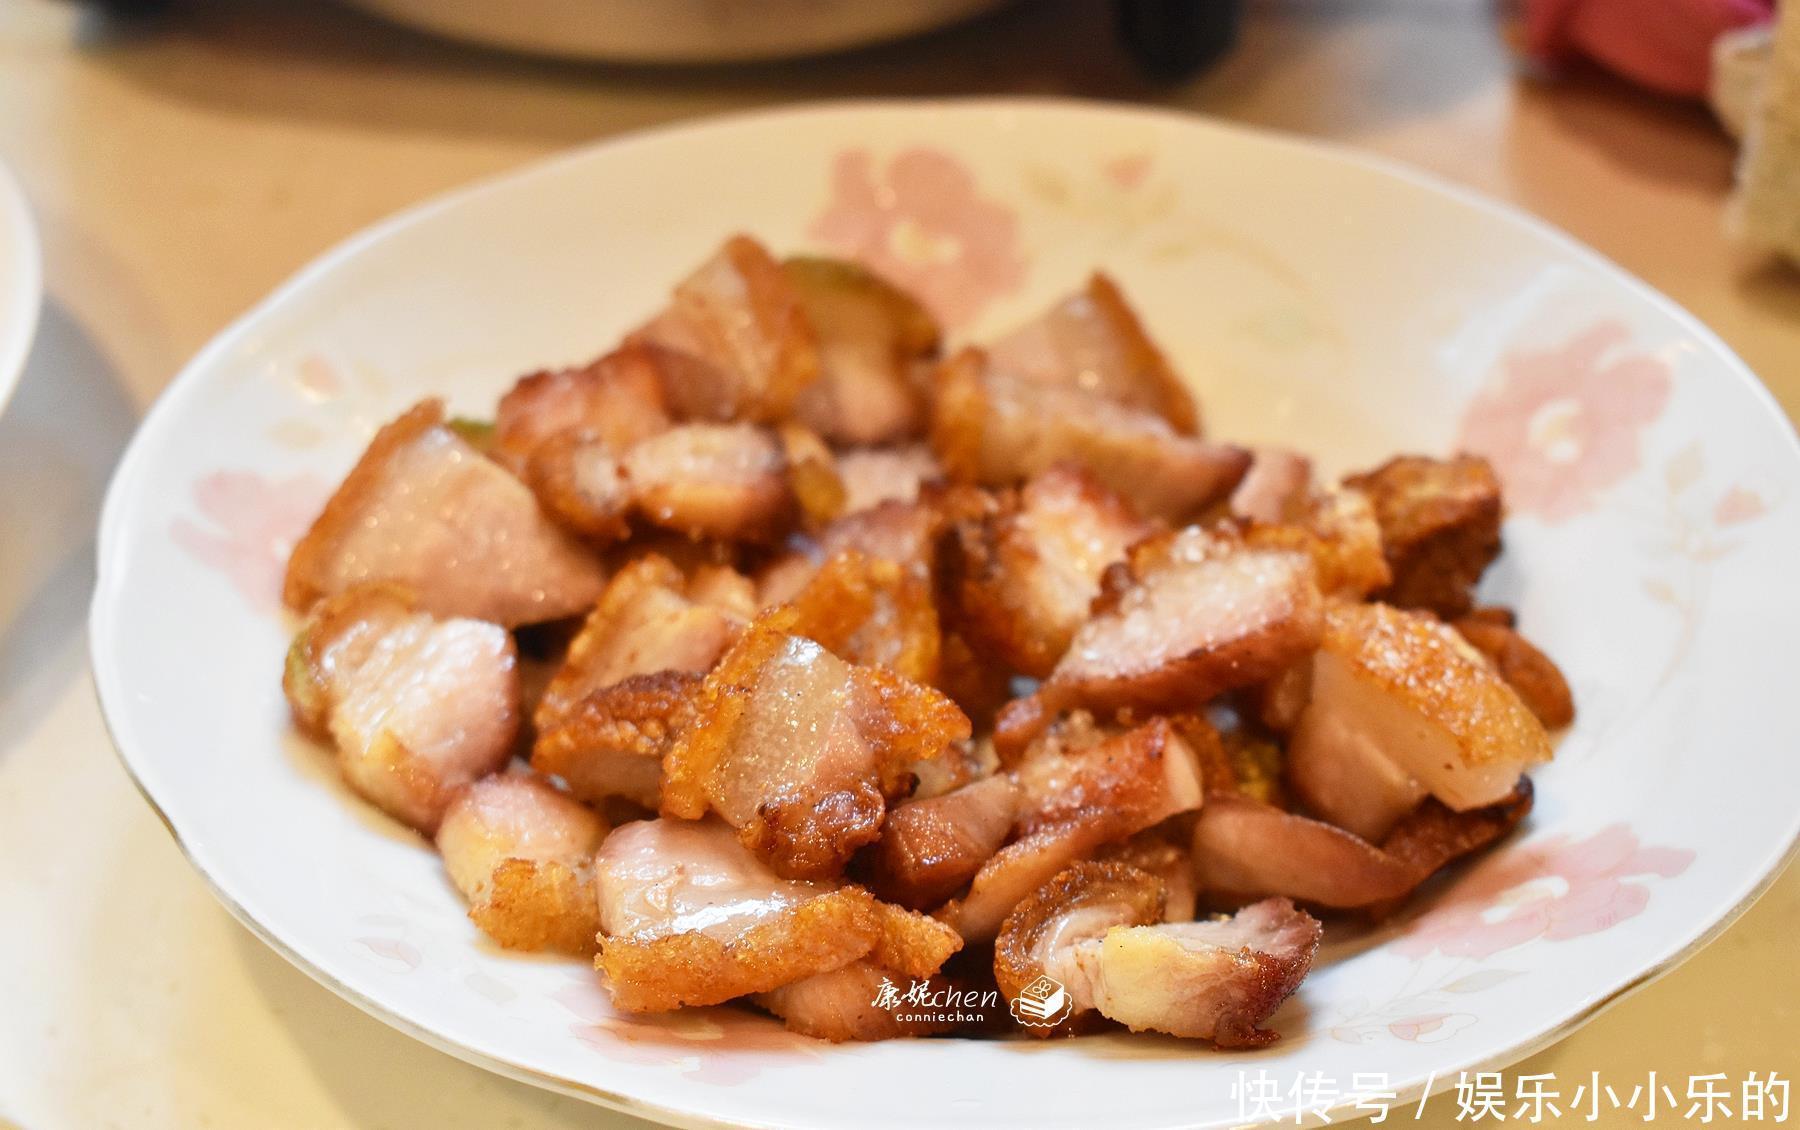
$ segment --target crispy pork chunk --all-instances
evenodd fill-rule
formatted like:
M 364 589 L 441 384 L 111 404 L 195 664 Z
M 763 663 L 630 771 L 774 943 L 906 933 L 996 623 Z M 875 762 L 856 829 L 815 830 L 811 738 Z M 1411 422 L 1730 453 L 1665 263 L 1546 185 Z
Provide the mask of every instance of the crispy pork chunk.
M 810 639 L 790 633 L 795 611 L 784 608 L 756 621 L 706 678 L 694 720 L 681 731 L 664 759 L 663 814 L 696 820 L 711 810 L 737 831 L 745 845 L 783 876 L 812 878 L 837 874 L 856 849 L 877 839 L 887 804 L 912 788 L 912 763 L 941 755 L 947 746 L 970 736 L 969 720 L 943 695 L 882 668 L 853 666 Z
M 620 462 L 636 511 L 653 524 L 693 536 L 727 539 L 772 540 L 784 531 L 791 518 L 794 501 L 787 476 L 787 462 L 781 445 L 773 433 L 749 424 L 697 424 L 680 425 L 636 444 L 624 453 Z
M 1164 921 L 1165 897 L 1160 880 L 1148 873 L 1120 863 L 1078 862 L 1060 872 L 1018 904 L 1007 917 L 994 942 L 996 983 L 1005 999 L 1015 1000 L 1034 982 L 1045 975 L 1063 984 L 1073 999 L 1069 1018 L 1060 1024 L 1024 1028 L 1028 1034 L 1044 1038 L 1068 1030 L 1070 1021 L 1094 1008 L 1095 993 L 1088 983 L 1089 971 L 1075 959 L 1084 943 L 1096 942 L 1114 928 L 1149 925 Z
M 448 806 L 436 834 L 436 843 L 452 882 L 470 904 L 470 918 L 493 939 L 508 948 L 590 954 L 595 951 L 599 921 L 592 860 L 607 830 L 599 816 L 541 779 L 522 772 L 492 775 L 460 790 Z
M 671 426 L 655 351 L 645 347 L 627 347 L 606 355 L 585 367 L 533 373 L 522 378 L 500 399 L 495 420 L 494 457 L 523 477 L 534 454 L 549 440 L 571 432 L 616 453 Z
M 1322 601 L 1309 558 L 1291 551 L 1256 549 L 1193 527 L 1144 541 L 1132 549 L 1128 561 L 1110 568 L 1091 618 L 1076 633 L 1070 648 L 1034 695 L 1013 701 L 999 714 L 995 741 L 1004 759 L 1017 752 L 1062 711 L 1075 708 L 1109 711 L 1131 708 L 1147 711 L 1196 709 L 1221 692 L 1262 682 L 1305 656 L 1317 645 L 1323 625 Z
M 1347 478 L 1344 485 L 1363 491 L 1372 499 L 1393 581 L 1377 598 L 1400 607 L 1426 609 L 1448 618 L 1460 616 L 1471 608 L 1475 583 L 1500 550 L 1502 509 L 1500 485 L 1491 464 L 1478 456 L 1459 455 L 1445 461 L 1419 456 L 1400 456 L 1369 472 Z
M 1104 731 L 1080 714 L 1029 748 L 1013 774 L 1020 788 L 1015 827 L 1019 837 L 998 851 L 976 872 L 966 896 L 937 912 L 970 942 L 990 941 L 1017 903 L 1070 864 L 1174 816 L 1200 807 L 1203 794 L 1197 755 L 1168 720 L 1160 717 L 1127 732 Z
M 1083 290 L 1069 296 L 1038 318 L 994 343 L 989 352 L 995 369 L 1026 384 L 1052 389 L 1074 389 L 1124 407 L 1160 417 L 1179 435 L 1199 435 L 1199 413 L 1190 392 L 1142 327 L 1117 285 L 1104 273 L 1094 273 Z
M 875 1005 L 884 983 L 894 984 L 898 992 L 907 991 L 913 978 L 899 977 L 873 960 L 862 959 L 826 973 L 818 974 L 755 996 L 755 1003 L 782 1019 L 788 1029 L 810 1037 L 834 1042 L 869 1041 L 927 1035 L 946 1030 L 950 1026 L 921 1010 L 899 1010 Z M 951 983 L 941 977 L 926 978 L 934 990 L 948 988 Z
M 981 350 L 967 347 L 937 369 L 931 436 L 933 446 L 951 478 L 991 486 L 1013 485 L 1061 462 L 1079 463 L 1146 515 L 1181 522 L 1232 491 L 1247 469 L 1251 457 L 1245 450 L 1180 433 L 1158 414 L 1114 401 L 1077 385 L 1048 387 L 996 370 Z
M 1106 567 L 1124 558 L 1128 548 L 1154 530 L 1122 499 L 1078 466 L 1060 463 L 1030 480 L 1023 488 L 1004 494 L 996 510 L 960 522 L 950 543 L 959 622 L 971 643 L 1020 672 L 1038 678 L 1048 676 L 1087 617 Z
M 1086 998 L 1102 1015 L 1135 1031 L 1157 1031 L 1188 1038 L 1210 1039 L 1220 1047 L 1257 1047 L 1276 1041 L 1278 1034 L 1260 1027 L 1297 988 L 1309 970 L 1322 936 L 1321 923 L 1285 899 L 1272 898 L 1247 906 L 1228 918 L 1193 922 L 1115 927 L 1099 938 L 1080 942 L 1059 966 L 1070 973 L 1069 989 L 1078 1002 Z
M 836 467 L 845 491 L 844 512 L 849 515 L 888 501 L 911 503 L 918 499 L 923 483 L 943 477 L 943 470 L 930 447 L 922 443 L 899 447 L 866 447 L 847 450 L 837 456 Z
M 899 442 L 923 433 L 926 412 L 923 371 L 938 351 L 939 329 L 934 319 L 912 297 L 857 264 L 841 260 L 798 257 L 781 265 L 817 338 L 821 377 L 800 391 L 793 408 L 797 418 L 835 444 L 870 445 Z
M 530 490 L 445 425 L 442 402 L 428 399 L 382 429 L 291 555 L 282 596 L 289 607 L 303 613 L 317 600 L 366 583 L 395 582 L 411 588 L 423 610 L 442 616 L 487 620 L 508 627 L 557 619 L 588 609 L 606 581 L 599 561 L 545 518 Z
M 339 767 L 350 787 L 389 814 L 423 832 L 432 834 L 456 790 L 501 768 L 510 757 L 520 726 L 520 686 L 515 645 L 509 633 L 492 623 L 464 618 L 439 619 L 421 609 L 411 592 L 391 586 L 361 586 L 319 603 L 293 641 L 282 683 L 296 720 L 305 731 L 335 743 Z
M 845 966 L 874 952 L 883 938 L 884 913 L 872 896 L 858 888 L 780 878 L 748 852 L 727 825 L 663 819 L 626 823 L 607 836 L 594 861 L 601 933 L 598 967 L 605 973 L 614 1004 L 629 1011 L 660 1011 L 684 1006 L 717 1004 L 736 997 L 765 992 Z
M 1094 856 L 1099 862 L 1122 864 L 1155 876 L 1164 886 L 1164 921 L 1175 922 L 1193 921 L 1197 908 L 1198 881 L 1192 852 L 1186 843 L 1176 843 L 1173 830 L 1154 828 L 1140 833 L 1125 841 L 1105 846 Z
M 774 423 L 787 418 L 797 396 L 820 375 L 819 347 L 800 293 L 789 276 L 758 241 L 738 234 L 675 288 L 670 305 L 627 339 L 627 344 L 652 344 L 665 350 L 666 391 L 673 414 L 680 419 Z
M 1005 841 L 1014 826 L 1019 789 L 1009 775 L 988 776 L 938 796 L 901 802 L 888 813 L 878 841 L 870 851 L 871 888 L 883 898 L 905 907 L 924 909 L 937 906 L 962 890 Z
M 1294 451 L 1272 447 L 1253 448 L 1250 466 L 1228 499 L 1231 516 L 1263 523 L 1283 523 L 1299 517 L 1304 513 L 1311 491 L 1313 466 L 1308 458 Z
M 840 657 L 855 664 L 884 667 L 911 681 L 931 685 L 939 674 L 941 635 L 928 572 L 887 559 L 868 557 L 852 548 L 833 555 L 793 599 L 794 631 L 816 641 Z
M 1311 697 L 1289 741 L 1287 765 L 1290 783 L 1303 801 L 1322 817 L 1376 843 L 1428 793 L 1459 811 L 1493 804 L 1507 796 L 1526 767 L 1549 759 L 1552 747 L 1541 723 L 1477 651 L 1453 629 L 1427 614 L 1403 611 L 1381 604 L 1336 604 L 1329 609 L 1321 645 L 1313 660 Z
M 535 713 L 534 769 L 563 779 L 577 798 L 593 803 L 617 795 L 652 808 L 660 801 L 661 758 L 678 727 L 692 716 L 702 677 L 737 637 L 752 612 L 749 581 L 726 566 L 700 567 L 689 577 L 666 558 L 653 552 L 628 563 L 617 573 L 569 647 L 565 661 L 551 681 Z
M 1456 620 L 1453 625 L 1462 636 L 1488 659 L 1495 669 L 1547 729 L 1560 729 L 1574 722 L 1575 709 L 1571 691 L 1560 670 L 1552 660 L 1509 624 L 1471 614 Z
M 1380 529 L 1367 496 L 1351 488 L 1312 493 L 1294 507 L 1286 520 L 1274 523 L 1253 522 L 1241 533 L 1245 544 L 1258 548 L 1285 548 L 1307 553 L 1313 559 L 1319 590 L 1328 595 L 1359 600 L 1388 585 L 1393 578 L 1384 556 Z

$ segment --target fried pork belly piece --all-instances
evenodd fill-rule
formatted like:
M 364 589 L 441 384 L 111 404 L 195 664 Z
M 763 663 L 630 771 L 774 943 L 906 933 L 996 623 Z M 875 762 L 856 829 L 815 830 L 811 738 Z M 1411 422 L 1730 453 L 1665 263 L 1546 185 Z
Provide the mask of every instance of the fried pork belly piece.
M 306 732 L 335 743 L 339 767 L 351 788 L 389 814 L 428 835 L 434 831 L 456 790 L 501 768 L 510 757 L 520 726 L 520 684 L 515 643 L 509 633 L 492 623 L 464 618 L 439 619 L 419 609 L 413 594 L 390 585 L 352 588 L 319 604 L 292 641 L 282 684 L 296 720 Z
M 446 810 L 434 838 L 452 882 L 470 904 L 470 918 L 493 939 L 508 948 L 590 954 L 595 951 L 599 920 L 591 861 L 607 830 L 596 814 L 540 779 L 521 772 L 487 777 L 459 791 Z
M 1202 888 L 1242 899 L 1275 894 L 1330 908 L 1366 908 L 1380 917 L 1444 865 L 1484 847 L 1510 832 L 1532 808 L 1532 790 L 1528 778 L 1520 778 L 1514 789 L 1497 804 L 1458 813 L 1429 797 L 1397 822 L 1379 847 L 1334 825 L 1238 797 L 1214 797 L 1202 811 L 1193 829 L 1193 862 Z
M 282 597 L 289 608 L 303 613 L 317 600 L 366 583 L 395 582 L 412 588 L 423 610 L 445 617 L 470 617 L 510 627 L 562 618 L 588 609 L 606 581 L 601 565 L 593 555 L 546 519 L 530 490 L 445 425 L 441 401 L 427 399 L 382 429 L 294 550 L 288 564 Z
M 677 426 L 634 445 L 619 460 L 637 513 L 654 524 L 692 536 L 736 540 L 772 540 L 784 531 L 793 515 L 794 498 L 787 475 L 788 465 L 781 443 L 768 430 L 747 424 L 693 424 Z
M 1266 1046 L 1279 1036 L 1260 1027 L 1297 988 L 1310 969 L 1322 935 L 1322 924 L 1286 899 L 1272 898 L 1247 906 L 1225 919 L 1113 928 L 1102 937 L 1077 944 L 1063 967 L 1070 969 L 1072 995 L 1090 1000 L 1100 1014 L 1135 1031 L 1158 1031 L 1186 1038 L 1210 1039 L 1221 1048 Z
M 1312 462 L 1304 455 L 1282 448 L 1261 447 L 1253 449 L 1249 468 L 1229 497 L 1228 508 L 1233 517 L 1264 523 L 1282 523 L 1299 517 L 1304 513 L 1311 492 L 1312 478 Z
M 1393 582 L 1377 598 L 1396 606 L 1429 610 L 1452 619 L 1470 610 L 1476 581 L 1500 551 L 1502 508 L 1500 484 L 1491 465 L 1483 458 L 1460 454 L 1446 461 L 1413 455 L 1397 457 L 1370 472 L 1346 478 L 1345 485 L 1366 492 L 1373 504 Z
M 994 343 L 989 353 L 995 369 L 1028 384 L 1053 389 L 1073 389 L 1134 410 L 1156 415 L 1182 436 L 1199 434 L 1199 413 L 1190 392 L 1149 337 L 1112 279 L 1097 271 L 1082 290 L 1060 301 L 1043 315 Z
M 874 1005 L 884 982 L 910 988 L 906 981 L 874 961 L 862 959 L 830 972 L 818 974 L 755 996 L 753 1002 L 782 1019 L 788 1029 L 807 1036 L 836 1043 L 857 1041 L 863 1042 L 932 1034 L 951 1027 L 917 1010 L 897 1010 Z M 942 977 L 926 978 L 934 991 L 949 988 L 951 983 Z
M 1404 611 L 1380 604 L 1335 604 L 1328 610 L 1322 642 L 1313 662 L 1311 697 L 1288 743 L 1288 778 L 1298 795 L 1315 813 L 1374 842 L 1428 793 L 1458 811 L 1494 804 L 1508 795 L 1527 766 L 1550 759 L 1551 743 L 1541 723 L 1484 658 L 1453 629 L 1427 614 Z
M 818 529 L 843 514 L 847 493 L 836 466 L 836 457 L 824 439 L 811 429 L 790 422 L 781 426 L 777 432 L 783 450 L 788 489 L 792 495 L 803 526 L 807 529 Z
M 1127 503 L 1078 466 L 1060 463 L 1030 480 L 1022 489 L 1004 495 L 995 511 L 958 523 L 951 545 L 959 624 L 972 644 L 1024 674 L 1039 678 L 1049 675 L 1086 618 L 1106 567 L 1124 558 L 1129 547 L 1152 532 L 1153 525 L 1140 519 Z
M 1007 774 L 980 779 L 938 796 L 906 801 L 889 810 L 877 842 L 870 851 L 870 887 L 881 897 L 904 907 L 923 909 L 939 905 L 963 889 L 1006 840 L 1015 822 L 1019 788 Z
M 1289 519 L 1278 523 L 1253 522 L 1242 534 L 1245 544 L 1259 548 L 1287 548 L 1307 553 L 1314 562 L 1319 588 L 1325 594 L 1359 600 L 1388 585 L 1393 578 L 1384 555 L 1381 531 L 1368 496 L 1349 488 L 1311 494 L 1291 511 Z
M 715 1004 L 741 996 L 765 992 L 849 965 L 875 951 L 884 936 L 884 912 L 871 895 L 858 888 L 780 878 L 750 854 L 726 825 L 663 819 L 626 823 L 607 836 L 594 860 L 601 933 L 598 967 L 605 974 L 614 1004 L 634 1013 Z
M 882 668 L 853 666 L 811 639 L 791 634 L 795 611 L 785 608 L 755 621 L 705 680 L 694 721 L 682 730 L 664 759 L 663 814 L 692 819 L 714 811 L 739 833 L 745 845 L 783 876 L 814 878 L 838 873 L 854 850 L 877 839 L 887 803 L 911 789 L 913 763 L 941 755 L 947 746 L 970 737 L 969 720 L 943 695 Z
M 868 557 L 851 548 L 832 556 L 792 600 L 794 633 L 813 639 L 840 657 L 858 665 L 884 667 L 915 683 L 934 684 L 939 672 L 941 634 L 927 570 L 909 568 L 889 559 Z
M 601 547 L 628 537 L 630 531 L 629 520 L 636 500 L 617 449 L 586 430 L 570 430 L 553 435 L 538 444 L 524 460 L 520 475 L 548 515 L 563 528 Z
M 832 259 L 797 257 L 781 265 L 817 337 L 821 377 L 800 391 L 794 406 L 795 417 L 836 444 L 870 445 L 897 442 L 923 433 L 926 409 L 921 371 L 938 352 L 940 333 L 934 318 L 909 295 L 855 263 Z
M 648 554 L 627 564 L 617 573 L 569 647 L 564 664 L 553 677 L 535 713 L 534 769 L 562 778 L 576 797 L 592 803 L 617 795 L 654 809 L 660 798 L 661 758 L 679 727 L 692 717 L 702 678 L 736 638 L 754 610 L 749 580 L 726 566 L 699 566 L 690 577 L 662 555 Z
M 1456 620 L 1453 625 L 1464 638 L 1487 658 L 1499 674 L 1547 729 L 1560 729 L 1574 723 L 1575 709 L 1572 694 L 1564 676 L 1552 660 L 1511 626 L 1488 617 L 1469 615 Z
M 1113 928 L 1151 925 L 1164 920 L 1165 898 L 1161 882 L 1151 874 L 1120 863 L 1076 862 L 1029 895 L 1009 914 L 994 942 L 994 971 L 998 987 L 1007 1000 L 1017 999 L 1038 978 L 1047 976 L 1062 983 L 1073 999 L 1069 1018 L 1059 1025 L 1024 1028 L 1028 1034 L 1045 1038 L 1068 1030 L 1072 1020 L 1094 1008 L 1095 990 L 1087 983 L 1091 971 L 1076 959 L 1084 943 L 1097 942 Z
M 1045 386 L 996 371 L 982 351 L 969 347 L 940 366 L 936 374 L 931 441 L 951 478 L 989 486 L 1012 485 L 1064 461 L 1079 463 L 1146 515 L 1181 522 L 1234 489 L 1251 459 L 1245 450 L 1179 433 L 1161 416 L 1107 399 L 1080 387 Z
M 1020 791 L 1015 827 L 1020 837 L 997 852 L 976 872 L 967 895 L 936 912 L 970 942 L 991 941 L 1014 906 L 1064 868 L 1105 845 L 1120 842 L 1175 815 L 1199 808 L 1203 797 L 1198 759 L 1168 720 L 1160 717 L 1132 730 L 1108 733 L 1079 715 L 1031 747 L 1013 774 Z
M 500 399 L 495 420 L 494 458 L 523 477 L 534 454 L 549 440 L 572 433 L 617 453 L 672 426 L 655 351 L 644 347 L 627 347 L 604 356 L 582 368 L 537 372 L 523 377 Z
M 918 500 L 922 484 L 943 477 L 943 470 L 931 448 L 923 443 L 900 447 L 873 447 L 855 448 L 838 454 L 836 461 L 837 472 L 845 490 L 844 513 L 852 514 L 888 501 L 911 503 Z
M 676 418 L 774 423 L 787 418 L 798 394 L 820 376 L 819 344 L 809 322 L 802 295 L 789 276 L 760 243 L 738 234 L 675 288 L 670 305 L 627 339 L 627 344 L 649 344 L 664 348 L 665 390 Z
M 1164 894 L 1163 922 L 1191 922 L 1196 915 L 1198 884 L 1192 852 L 1187 845 L 1174 842 L 1162 828 L 1145 831 L 1125 841 L 1102 848 L 1095 857 L 1098 862 L 1125 865 L 1154 876 L 1161 882 Z
M 1323 624 L 1322 602 L 1309 558 L 1291 551 L 1255 549 L 1192 527 L 1146 540 L 1132 549 L 1128 560 L 1109 569 L 1091 618 L 1078 630 L 1069 650 L 1034 694 L 1008 704 L 997 720 L 996 744 L 1005 759 L 1021 749 L 1060 712 L 1077 707 L 1107 712 L 1129 708 L 1147 712 L 1196 709 L 1221 692 L 1262 682 L 1304 657 L 1318 644 Z

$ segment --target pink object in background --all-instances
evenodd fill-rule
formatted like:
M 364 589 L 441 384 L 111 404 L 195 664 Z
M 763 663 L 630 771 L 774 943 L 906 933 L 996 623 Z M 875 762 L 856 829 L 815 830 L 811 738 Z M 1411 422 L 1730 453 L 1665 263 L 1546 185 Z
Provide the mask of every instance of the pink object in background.
M 1526 0 L 1524 33 L 1526 50 L 1534 57 L 1553 65 L 1583 55 L 1631 80 L 1668 94 L 1698 98 L 1706 93 L 1711 71 L 1710 55 L 1713 42 L 1724 32 L 1766 21 L 1774 15 L 1774 0 Z

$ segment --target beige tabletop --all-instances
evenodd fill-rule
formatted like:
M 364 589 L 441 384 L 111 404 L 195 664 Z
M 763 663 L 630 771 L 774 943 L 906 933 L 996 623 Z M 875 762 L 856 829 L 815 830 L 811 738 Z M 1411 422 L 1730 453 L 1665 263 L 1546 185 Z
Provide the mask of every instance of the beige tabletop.
M 319 1 L 193 0 L 146 24 L 108 23 L 51 0 L 0 2 L 0 156 L 22 182 L 42 227 L 48 292 L 37 344 L 0 436 L 0 1126 L 59 1127 L 625 1126 L 637 1123 L 463 1066 L 360 1014 L 261 946 L 213 902 L 115 763 L 92 702 L 81 630 L 92 575 L 92 527 L 105 478 L 137 419 L 182 362 L 230 320 L 317 253 L 384 214 L 439 190 L 624 130 L 739 108 L 844 96 L 1051 93 L 1153 102 L 1323 137 L 1398 157 L 1522 206 L 1571 231 L 1701 316 L 1762 375 L 1791 414 L 1800 411 L 1800 275 L 1734 253 L 1721 228 L 1735 150 L 1703 110 L 1654 100 L 1595 78 L 1545 87 L 1516 79 L 1487 0 L 1269 0 L 1254 6 L 1241 48 L 1213 73 L 1170 89 L 1146 85 L 1111 47 L 1104 3 L 1043 0 L 923 41 L 808 64 L 665 72 L 526 61 L 430 42 Z M 1800 1070 L 1800 868 L 1693 960 L 1516 1069 L 1629 1088 L 1647 1077 Z M 1454 1125 L 1455 1104 L 1439 1098 L 1424 1123 Z

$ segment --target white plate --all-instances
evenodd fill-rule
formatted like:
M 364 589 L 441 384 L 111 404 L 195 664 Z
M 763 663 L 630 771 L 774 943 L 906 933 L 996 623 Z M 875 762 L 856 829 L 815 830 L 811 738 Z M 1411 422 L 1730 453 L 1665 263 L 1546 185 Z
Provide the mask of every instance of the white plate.
M 17 384 L 33 339 L 41 302 L 41 263 L 38 237 L 25 196 L 5 166 L 0 163 L 0 412 L 3 412 Z
M 1695 319 L 1592 253 L 1530 218 L 1393 166 L 1330 149 L 1161 113 L 1034 101 L 849 105 L 729 119 L 617 140 L 430 203 L 359 236 L 310 267 L 204 349 L 157 404 L 123 460 L 104 509 L 91 643 L 101 701 L 126 764 L 222 900 L 253 930 L 328 986 L 398 1027 L 475 1063 L 662 1120 L 764 1126 L 1210 1127 L 1257 1118 L 1258 1069 L 1285 1087 L 1316 1072 L 1342 1092 L 1378 1072 L 1402 1095 L 1525 1055 L 1676 962 L 1730 919 L 1778 871 L 1800 828 L 1800 712 L 1792 710 L 1800 472 L 1794 433 L 1754 376 Z M 637 1021 L 613 1015 L 580 962 L 512 957 L 483 944 L 424 844 L 347 795 L 323 754 L 291 736 L 277 680 L 289 630 L 274 597 L 285 550 L 382 420 L 440 390 L 463 412 L 484 413 L 520 371 L 589 358 L 662 301 L 668 286 L 732 230 L 755 232 L 778 249 L 819 247 L 860 254 L 927 296 L 961 337 L 1004 327 L 1103 266 L 1116 274 L 1202 396 L 1215 435 L 1295 444 L 1346 470 L 1406 449 L 1480 448 L 1496 458 L 1510 486 L 1506 554 L 1486 583 L 1572 676 L 1581 719 L 1537 778 L 1539 804 L 1524 832 L 1377 936 L 1337 939 L 1275 1023 L 1285 1038 L 1267 1052 L 1223 1054 L 1172 1040 L 1114 1036 L 1045 1043 L 916 1041 L 832 1048 L 787 1035 L 774 1022 L 729 1010 Z

